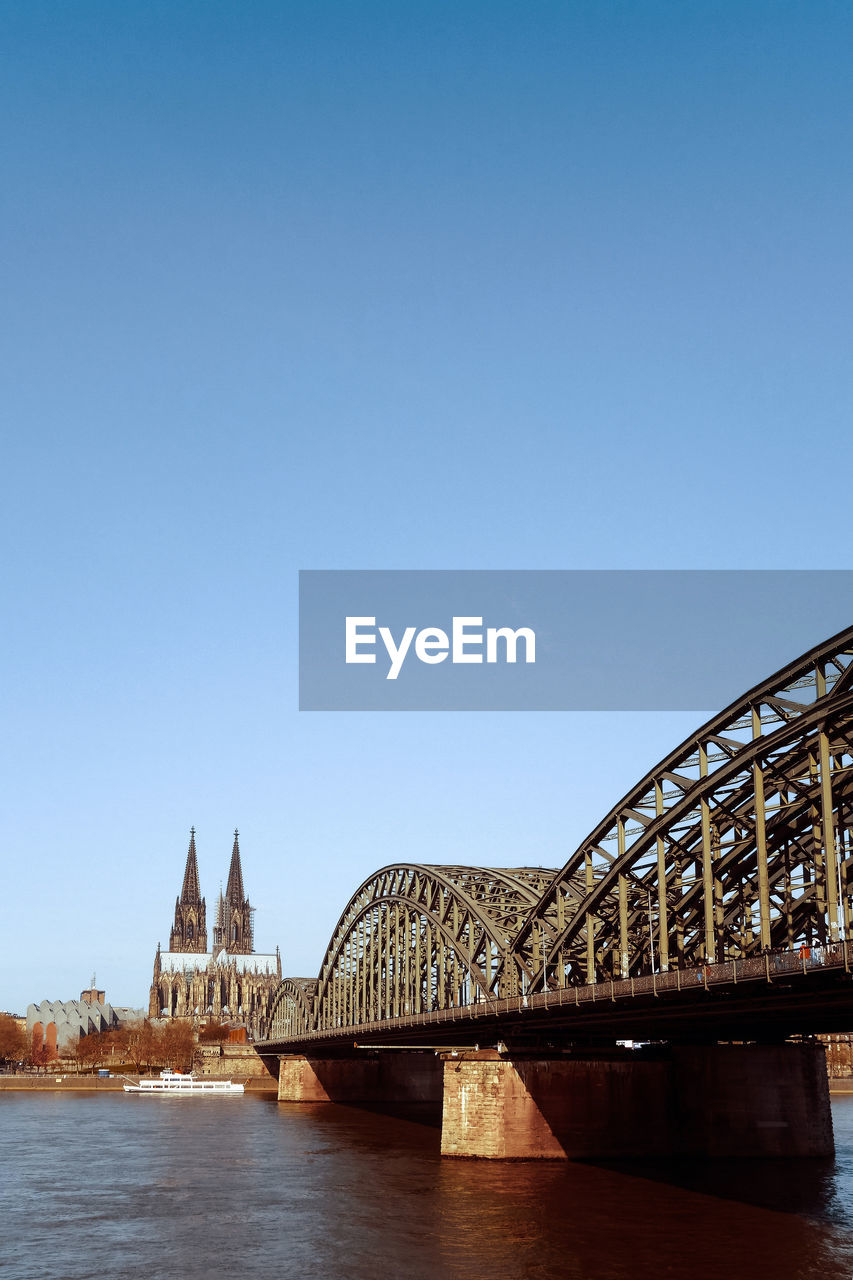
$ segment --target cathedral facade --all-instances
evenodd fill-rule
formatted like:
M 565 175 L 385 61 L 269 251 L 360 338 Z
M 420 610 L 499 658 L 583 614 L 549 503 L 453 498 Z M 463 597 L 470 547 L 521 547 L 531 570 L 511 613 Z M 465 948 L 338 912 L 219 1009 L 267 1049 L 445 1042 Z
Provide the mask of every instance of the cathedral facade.
M 238 834 L 235 830 L 226 890 L 219 894 L 212 933 L 212 946 L 209 951 L 205 900 L 200 891 L 194 828 L 192 827 L 181 893 L 176 899 L 174 919 L 166 952 L 158 942 L 149 1001 L 150 1018 L 215 1018 L 246 1028 L 249 1039 L 262 1039 L 266 1032 L 268 1012 L 274 991 L 281 979 L 281 962 L 278 947 L 273 955 L 254 951 L 254 909 L 245 895 Z

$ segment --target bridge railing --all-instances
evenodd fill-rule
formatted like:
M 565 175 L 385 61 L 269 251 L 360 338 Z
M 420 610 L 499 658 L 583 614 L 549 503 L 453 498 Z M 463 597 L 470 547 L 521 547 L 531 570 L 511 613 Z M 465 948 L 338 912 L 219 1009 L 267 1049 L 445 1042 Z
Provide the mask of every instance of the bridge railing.
M 685 969 L 674 969 L 632 978 L 607 980 L 593 984 L 565 987 L 509 998 L 498 998 L 473 1004 L 439 1009 L 417 1014 L 407 1014 L 359 1024 L 305 1032 L 298 1036 L 255 1043 L 259 1049 L 263 1044 L 299 1044 L 318 1040 L 351 1039 L 364 1036 L 366 1032 L 411 1028 L 435 1024 L 447 1025 L 457 1021 L 467 1022 L 531 1009 L 545 1009 L 617 1001 L 667 992 L 735 985 L 741 982 L 772 982 L 780 975 L 807 974 L 811 971 L 841 969 L 849 972 L 853 947 L 845 940 L 824 946 L 768 951 L 759 956 Z

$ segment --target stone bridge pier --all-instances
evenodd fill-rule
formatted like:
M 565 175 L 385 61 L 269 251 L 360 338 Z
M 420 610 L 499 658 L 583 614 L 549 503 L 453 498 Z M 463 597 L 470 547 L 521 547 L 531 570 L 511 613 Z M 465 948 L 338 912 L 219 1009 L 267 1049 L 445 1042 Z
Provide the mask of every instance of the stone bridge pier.
M 654 1058 L 631 1052 L 545 1055 L 491 1050 L 447 1052 L 367 1052 L 355 1058 L 284 1055 L 280 1060 L 278 1100 L 294 1102 L 383 1103 L 426 1102 L 442 1105 L 441 1151 L 444 1156 L 497 1159 L 583 1159 L 681 1155 L 705 1157 L 831 1157 L 834 1149 L 824 1047 L 811 1043 L 770 1045 L 719 1045 L 672 1047 Z
M 441 1104 L 443 1093 L 443 1064 L 433 1051 L 367 1051 L 359 1051 L 358 1057 L 311 1057 L 304 1055 L 282 1055 L 279 1060 L 279 1101 L 298 1102 L 376 1103 L 426 1103 Z

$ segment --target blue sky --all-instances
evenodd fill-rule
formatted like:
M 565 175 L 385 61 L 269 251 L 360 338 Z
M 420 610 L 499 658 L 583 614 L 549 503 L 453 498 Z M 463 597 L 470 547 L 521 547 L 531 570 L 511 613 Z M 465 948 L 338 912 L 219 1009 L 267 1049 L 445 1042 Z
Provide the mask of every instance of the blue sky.
M 722 3 L 136 4 L 0 6 L 0 80 L 3 388 L 2 885 L 17 907 L 2 942 L 1 1006 L 76 995 L 94 970 L 116 1003 L 145 1002 L 156 940 L 166 941 L 191 823 L 197 827 L 201 879 L 210 904 L 227 872 L 232 828 L 239 826 L 259 948 L 281 945 L 286 973 L 315 974 L 335 921 L 357 883 L 380 865 L 397 860 L 559 865 L 606 808 L 702 717 L 670 714 L 313 715 L 296 711 L 297 571 L 301 568 L 847 568 L 850 452 L 851 9 L 844 3 Z

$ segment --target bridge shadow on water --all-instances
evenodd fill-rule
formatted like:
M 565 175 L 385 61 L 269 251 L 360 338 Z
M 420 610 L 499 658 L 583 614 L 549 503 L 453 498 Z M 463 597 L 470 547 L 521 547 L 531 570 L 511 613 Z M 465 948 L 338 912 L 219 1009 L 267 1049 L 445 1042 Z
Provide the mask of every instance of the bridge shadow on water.
M 598 1170 L 603 1176 L 616 1175 L 624 1188 L 627 1179 L 640 1190 L 642 1184 L 650 1184 L 816 1220 L 831 1221 L 849 1216 L 838 1211 L 838 1177 L 853 1174 L 853 1097 L 848 1107 L 849 1123 L 840 1125 L 838 1157 L 826 1159 L 741 1159 L 682 1156 L 581 1159 L 569 1161 L 541 1161 L 441 1160 L 448 1170 L 491 1169 L 493 1178 L 515 1180 L 537 1169 L 547 1177 L 564 1177 L 573 1185 Z M 383 1145 L 414 1146 L 435 1156 L 439 1155 L 442 1114 L 441 1105 L 425 1102 L 378 1103 L 349 1101 L 345 1103 L 308 1105 L 319 1123 L 331 1129 L 349 1129 L 355 1124 L 364 1142 L 370 1133 Z M 369 1123 L 372 1116 L 377 1121 L 378 1129 Z
M 644 1280 L 664 1276 L 702 1280 L 816 1280 L 853 1273 L 853 1095 L 848 1104 L 835 1108 L 836 1160 L 723 1160 L 674 1158 L 566 1161 L 548 1160 L 515 1161 L 443 1158 L 440 1154 L 440 1109 L 433 1103 L 276 1103 L 272 1134 L 297 1150 L 299 1194 L 322 1206 L 332 1194 L 334 1227 L 327 1239 L 336 1259 L 322 1272 L 372 1280 L 378 1274 L 417 1280 L 479 1280 L 488 1275 L 510 1280 Z
M 390 1275 L 426 1280 L 439 1276 L 466 1280 L 495 1274 L 513 1280 L 640 1280 L 663 1276 L 704 1280 L 807 1280 L 851 1273 L 853 1246 L 849 1175 L 839 1203 L 839 1165 L 850 1164 L 850 1148 L 841 1148 L 839 1161 L 634 1159 L 594 1161 L 454 1159 L 440 1157 L 439 1109 L 428 1104 L 302 1104 L 293 1112 L 324 1138 L 311 1140 L 314 1176 L 321 1176 L 325 1161 L 347 1156 L 348 1196 L 357 1211 L 360 1232 L 372 1221 L 364 1197 L 382 1213 L 381 1249 L 396 1240 Z M 418 1247 L 413 1251 L 407 1233 L 417 1233 Z M 377 1274 L 356 1268 L 350 1275 Z
M 837 1168 L 835 1159 L 724 1159 L 720 1158 L 674 1157 L 647 1159 L 635 1157 L 629 1160 L 583 1160 L 583 1164 L 607 1172 L 664 1185 L 674 1189 L 706 1195 L 755 1207 L 817 1219 L 832 1220 L 835 1216 L 831 1208 L 834 1200 Z
M 442 1105 L 431 1102 L 401 1102 L 397 1103 L 355 1102 L 349 1101 L 344 1104 L 336 1104 L 359 1112 L 384 1118 L 390 1121 L 397 1120 L 431 1129 L 440 1134 L 442 1122 Z
M 832 1158 L 793 1159 L 676 1157 L 588 1160 L 582 1162 L 589 1167 L 746 1205 L 828 1222 L 844 1222 L 849 1228 L 853 1206 L 853 1100 L 852 1096 L 833 1099 L 832 1109 L 836 1154 Z

